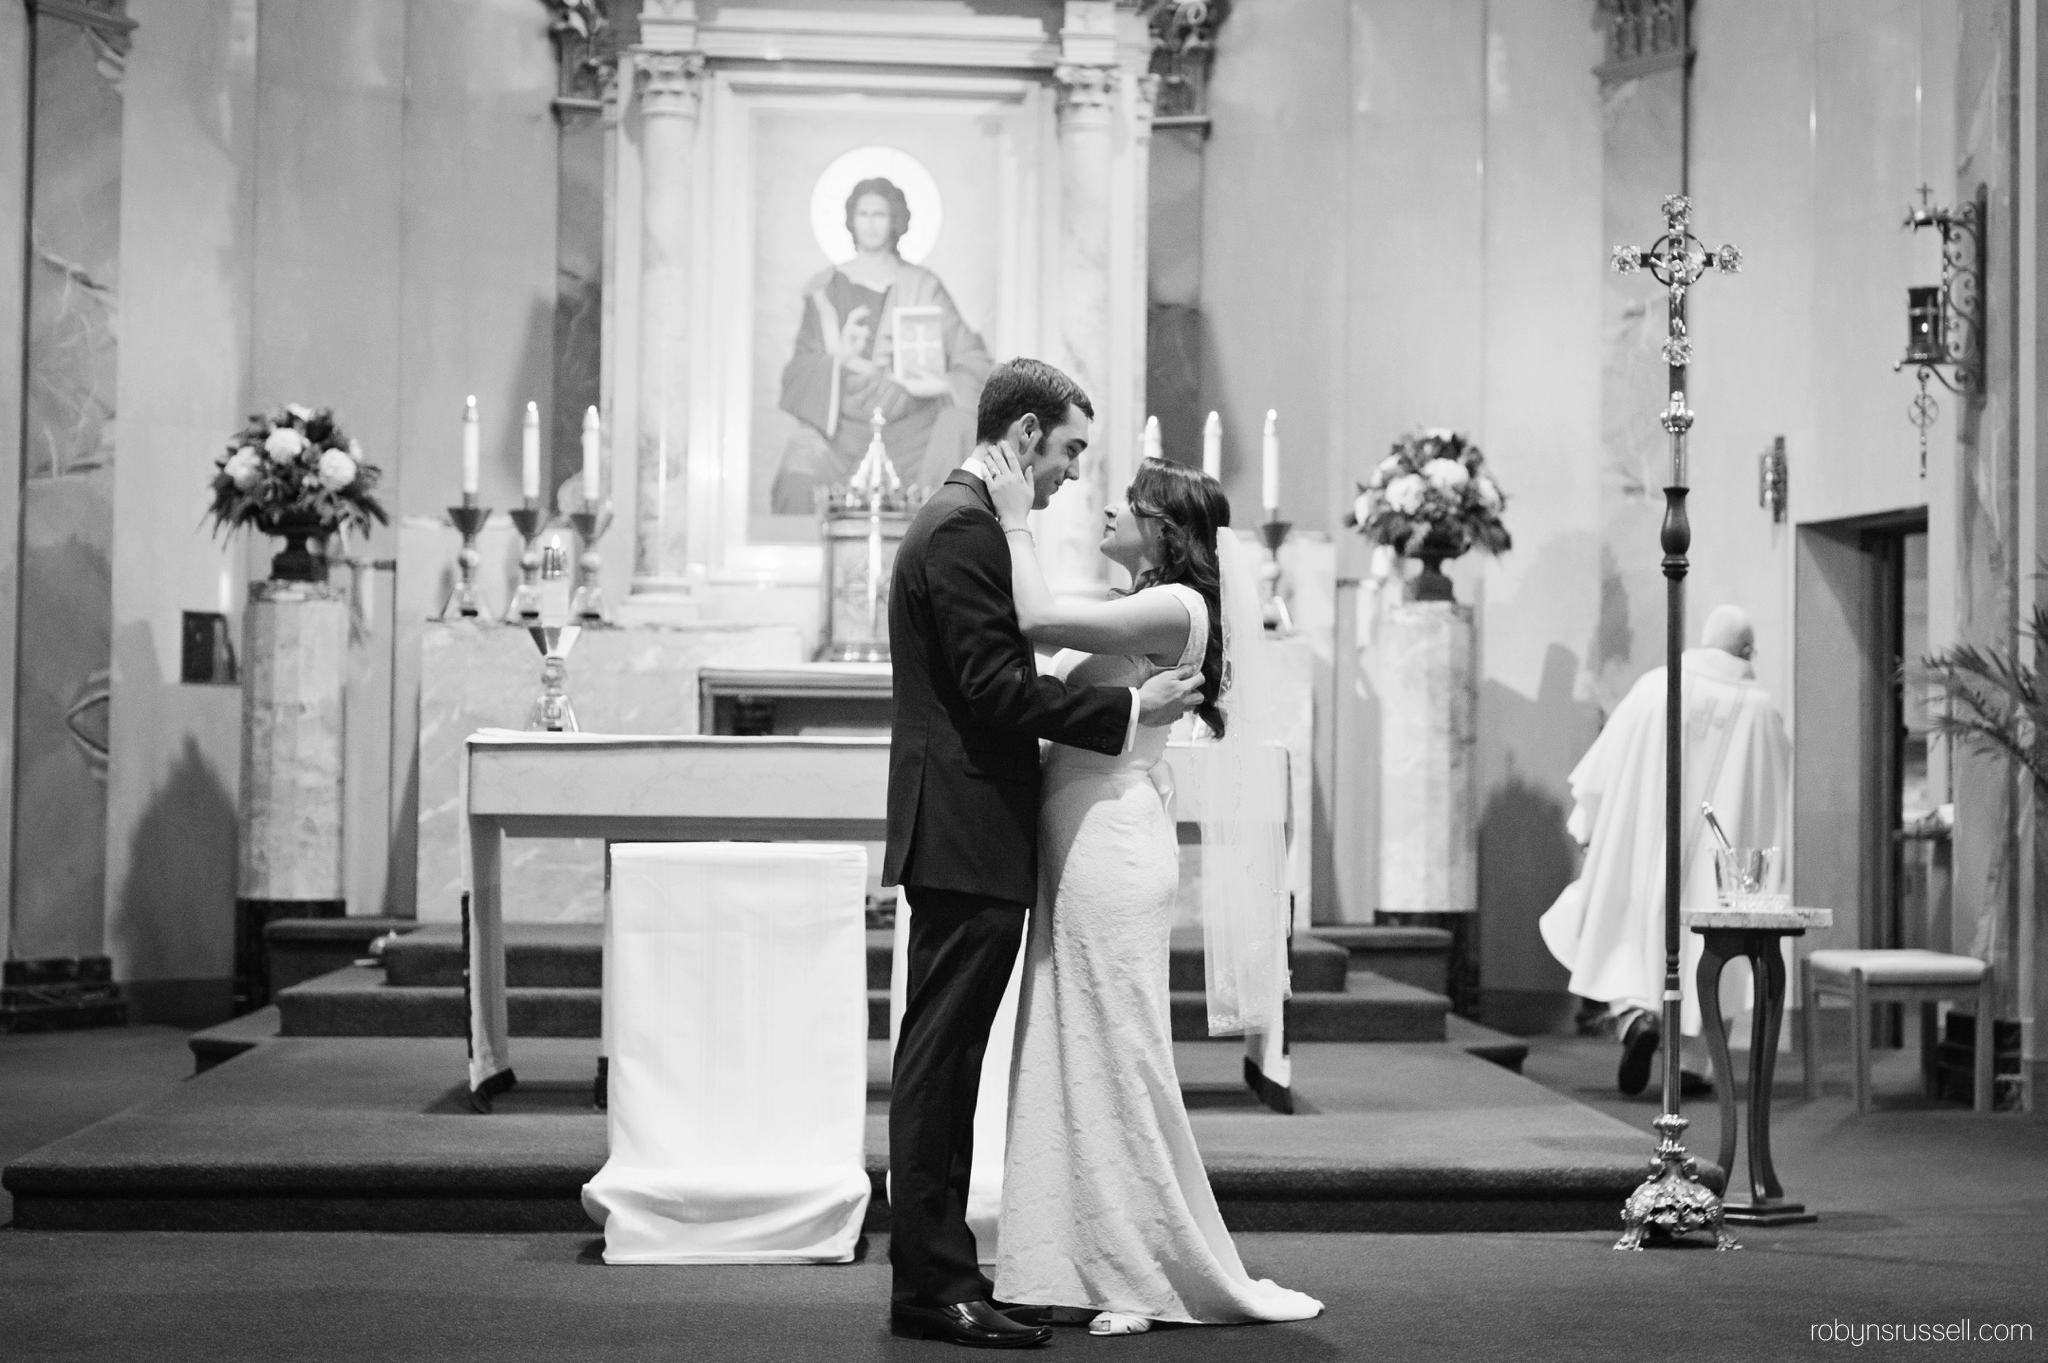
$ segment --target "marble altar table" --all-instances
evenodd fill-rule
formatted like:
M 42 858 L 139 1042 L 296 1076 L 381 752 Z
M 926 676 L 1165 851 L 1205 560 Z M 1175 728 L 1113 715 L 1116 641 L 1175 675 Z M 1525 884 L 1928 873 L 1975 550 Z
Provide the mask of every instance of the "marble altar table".
M 1733 1192 L 1737 1122 L 1732 1063 L 1719 996 L 1720 975 L 1727 962 L 1739 956 L 1749 958 L 1755 983 L 1748 1083 L 1749 1103 L 1744 1133 L 1750 1189 L 1748 1203 L 1723 1202 L 1726 1220 L 1742 1224 L 1783 1225 L 1818 1220 L 1799 1203 L 1786 1200 L 1770 1154 L 1770 1113 L 1775 1062 L 1783 1016 L 1786 985 L 1783 940 L 1832 925 L 1831 909 L 1795 907 L 1777 910 L 1721 907 L 1683 911 L 1685 925 L 1704 939 L 1696 979 L 1705 1033 L 1719 1081 L 1720 1143 L 1717 1162 L 1726 1172 Z
M 489 1111 L 491 1096 L 512 1086 L 503 927 L 507 838 L 618 841 L 877 841 L 885 838 L 889 739 L 859 737 L 634 736 L 489 730 L 469 735 L 463 754 L 470 891 L 467 929 L 471 1097 L 477 1111 Z M 1198 842 L 1204 806 L 1200 763 L 1191 761 L 1187 745 L 1169 743 L 1166 760 L 1175 790 L 1174 811 L 1180 842 Z M 1260 1069 L 1284 1087 L 1285 1038 L 1277 1032 L 1261 1039 Z M 1275 747 L 1274 761 L 1286 762 L 1285 750 Z

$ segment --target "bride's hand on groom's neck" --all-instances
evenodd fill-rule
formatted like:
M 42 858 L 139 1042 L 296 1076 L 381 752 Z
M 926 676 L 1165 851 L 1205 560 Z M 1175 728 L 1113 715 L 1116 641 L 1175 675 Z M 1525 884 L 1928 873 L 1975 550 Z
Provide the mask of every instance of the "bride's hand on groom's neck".
M 1005 440 L 982 447 L 979 455 L 985 470 L 988 489 L 1000 522 L 1006 531 L 1026 528 L 1035 497 L 1035 490 L 1020 461 Z

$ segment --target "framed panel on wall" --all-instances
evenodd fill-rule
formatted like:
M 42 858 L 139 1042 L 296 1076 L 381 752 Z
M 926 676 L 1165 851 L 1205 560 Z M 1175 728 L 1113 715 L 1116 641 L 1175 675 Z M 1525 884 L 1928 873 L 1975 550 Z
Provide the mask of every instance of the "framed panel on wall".
M 937 486 L 972 448 L 974 403 L 993 364 L 1039 348 L 1045 161 L 1054 144 L 1051 102 L 1043 82 L 1027 77 L 928 75 L 842 69 L 816 72 L 717 70 L 711 78 L 700 164 L 696 278 L 708 325 L 696 330 L 690 460 L 692 560 L 704 563 L 714 581 L 815 582 L 821 564 L 814 496 L 851 475 L 870 442 L 875 411 L 892 462 L 907 485 Z

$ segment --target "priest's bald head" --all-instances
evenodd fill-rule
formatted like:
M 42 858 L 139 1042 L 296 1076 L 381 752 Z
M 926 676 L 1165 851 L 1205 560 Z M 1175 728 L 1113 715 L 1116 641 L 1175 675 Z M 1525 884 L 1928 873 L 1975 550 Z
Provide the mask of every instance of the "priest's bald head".
M 1701 642 L 1703 647 L 1716 649 L 1746 660 L 1752 659 L 1754 652 L 1754 632 L 1748 616 L 1739 606 L 1725 604 L 1716 608 L 1708 617 L 1703 629 Z

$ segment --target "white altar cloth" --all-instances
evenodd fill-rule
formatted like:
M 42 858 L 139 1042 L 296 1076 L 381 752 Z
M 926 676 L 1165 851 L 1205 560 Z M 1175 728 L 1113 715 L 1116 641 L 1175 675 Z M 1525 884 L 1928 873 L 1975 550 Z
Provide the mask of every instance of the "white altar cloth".
M 609 1159 L 583 1190 L 584 1207 L 604 1229 L 606 1263 L 848 1262 L 853 1254 L 871 1192 L 863 1156 L 866 1100 L 865 849 L 857 844 L 781 843 L 623 843 L 612 846 L 603 1003 L 609 1047 Z

